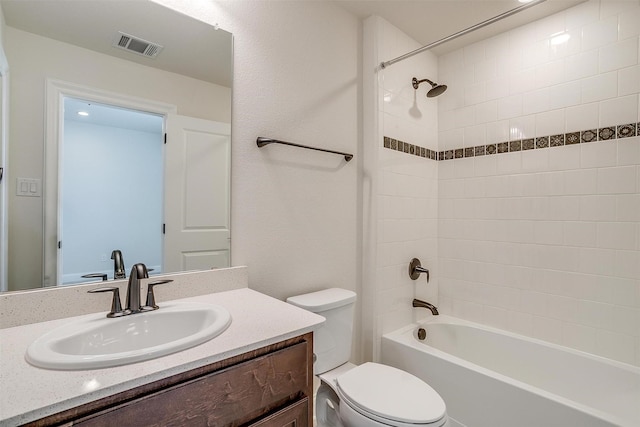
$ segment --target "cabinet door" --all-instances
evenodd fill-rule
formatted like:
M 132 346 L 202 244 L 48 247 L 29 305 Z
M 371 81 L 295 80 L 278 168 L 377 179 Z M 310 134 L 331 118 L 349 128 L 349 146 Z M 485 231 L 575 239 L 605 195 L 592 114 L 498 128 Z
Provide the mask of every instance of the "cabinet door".
M 309 416 L 308 412 L 309 402 L 308 403 L 309 398 L 305 396 L 305 398 L 295 403 L 290 405 L 271 415 L 257 422 L 249 424 L 249 427 L 306 427 L 309 423 Z
M 74 424 L 86 427 L 130 427 L 153 426 L 161 427 L 208 426 L 236 426 L 244 424 L 304 396 L 310 381 L 307 362 L 308 352 L 308 342 L 304 341 L 291 346 L 230 367 L 202 377 L 106 410 L 100 413 L 90 416 Z

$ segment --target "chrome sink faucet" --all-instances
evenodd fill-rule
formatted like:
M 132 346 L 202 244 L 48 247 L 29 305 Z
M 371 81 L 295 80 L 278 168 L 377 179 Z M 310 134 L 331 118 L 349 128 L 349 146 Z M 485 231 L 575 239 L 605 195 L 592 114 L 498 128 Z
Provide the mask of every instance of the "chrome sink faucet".
M 114 262 L 114 279 L 122 279 L 126 278 L 125 268 L 123 259 L 121 251 L 116 249 L 112 251 L 111 258 Z
M 132 267 L 129 278 L 127 290 L 126 303 L 126 310 L 128 310 L 132 313 L 137 313 L 142 311 L 140 296 L 140 279 L 145 279 L 149 277 L 145 264 L 141 263 L 137 263 Z
M 155 301 L 153 288 L 157 285 L 168 283 L 174 281 L 170 279 L 155 281 L 147 284 L 147 296 L 145 306 L 141 305 L 140 293 L 141 294 L 140 280 L 148 278 L 148 271 L 144 263 L 137 263 L 132 267 L 127 288 L 126 307 L 122 310 L 118 287 L 108 287 L 89 290 L 89 293 L 113 292 L 111 311 L 106 316 L 110 318 L 125 316 L 133 314 L 156 310 L 159 308 Z
M 417 299 L 413 299 L 413 301 L 412 306 L 415 307 L 426 308 L 430 310 L 433 315 L 439 315 L 438 309 L 433 304 Z

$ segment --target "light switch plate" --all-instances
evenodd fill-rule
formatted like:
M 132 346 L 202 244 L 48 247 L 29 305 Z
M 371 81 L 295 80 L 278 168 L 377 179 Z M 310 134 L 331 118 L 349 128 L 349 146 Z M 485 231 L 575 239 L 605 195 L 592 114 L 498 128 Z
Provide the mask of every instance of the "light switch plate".
M 16 193 L 17 196 L 34 197 L 41 197 L 41 179 L 21 178 L 17 178 Z

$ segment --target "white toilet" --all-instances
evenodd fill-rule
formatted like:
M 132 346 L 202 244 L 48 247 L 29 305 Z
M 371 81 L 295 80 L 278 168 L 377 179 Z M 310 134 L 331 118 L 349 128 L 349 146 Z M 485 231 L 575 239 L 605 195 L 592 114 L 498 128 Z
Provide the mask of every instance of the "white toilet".
M 348 362 L 351 352 L 353 316 L 356 297 L 354 292 L 337 288 L 333 288 L 288 298 L 287 302 L 325 317 L 327 321 L 314 334 L 314 372 L 321 380 L 316 399 L 316 418 L 318 426 L 355 427 L 389 426 L 402 427 L 441 427 L 448 426 L 445 403 L 435 390 L 418 378 L 404 371 L 388 366 L 375 363 L 368 363 L 358 366 Z

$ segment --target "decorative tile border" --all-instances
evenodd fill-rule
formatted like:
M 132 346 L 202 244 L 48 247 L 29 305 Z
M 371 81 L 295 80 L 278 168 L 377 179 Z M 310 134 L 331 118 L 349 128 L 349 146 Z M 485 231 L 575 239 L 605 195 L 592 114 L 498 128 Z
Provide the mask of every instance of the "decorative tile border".
M 384 147 L 409 154 L 433 160 L 450 160 L 470 157 L 474 157 L 537 149 L 551 148 L 560 146 L 611 140 L 636 136 L 640 136 L 640 122 L 627 124 L 560 134 L 492 144 L 461 148 L 437 152 L 433 150 L 384 136 Z
M 391 138 L 384 136 L 384 147 L 394 150 L 402 152 L 420 157 L 427 158 L 433 160 L 438 160 L 438 153 L 430 149 Z

